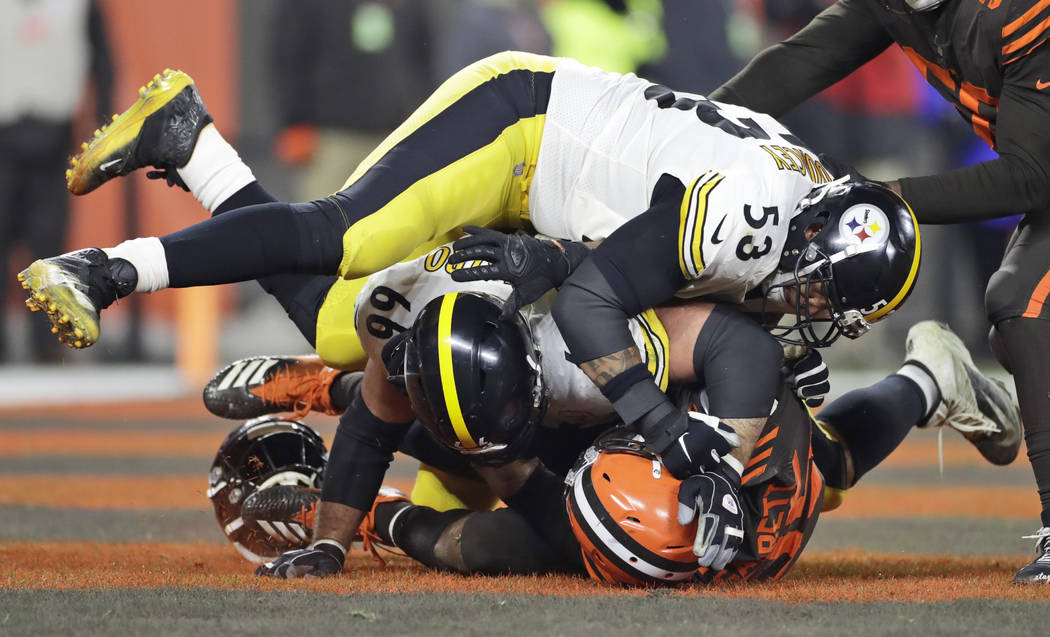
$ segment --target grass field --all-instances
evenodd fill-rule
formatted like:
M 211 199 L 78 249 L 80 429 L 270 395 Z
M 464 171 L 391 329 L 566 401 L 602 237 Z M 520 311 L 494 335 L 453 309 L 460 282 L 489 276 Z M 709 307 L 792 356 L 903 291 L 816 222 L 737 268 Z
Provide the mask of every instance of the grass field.
M 344 576 L 316 581 L 285 582 L 259 578 L 224 540 L 205 496 L 207 470 L 219 443 L 233 424 L 210 418 L 194 400 L 163 403 L 0 411 L 0 634 L 101 634 L 330 633 L 347 630 L 369 634 L 529 635 L 746 634 L 774 631 L 775 635 L 1047 634 L 1050 620 L 1050 587 L 1017 587 L 1009 584 L 1014 571 L 1030 559 L 1031 541 L 1019 538 L 1035 529 L 1039 509 L 1030 467 L 1023 459 L 1004 469 L 987 465 L 961 437 L 949 431 L 943 440 L 944 473 L 938 471 L 936 433 L 917 430 L 886 463 L 863 480 L 840 509 L 822 517 L 812 541 L 794 571 L 781 582 L 753 586 L 640 591 L 611 590 L 586 580 L 567 577 L 466 577 L 428 572 L 403 557 L 381 567 L 362 552 L 354 555 Z M 390 481 L 408 486 L 415 466 L 407 459 L 397 460 Z M 330 441 L 335 419 L 313 416 L 308 420 Z

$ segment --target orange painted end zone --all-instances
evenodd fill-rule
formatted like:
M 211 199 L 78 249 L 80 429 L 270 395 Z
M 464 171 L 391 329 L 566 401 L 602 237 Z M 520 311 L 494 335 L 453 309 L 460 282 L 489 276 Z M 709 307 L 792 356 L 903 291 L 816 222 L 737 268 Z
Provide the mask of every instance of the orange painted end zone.
M 468 577 L 428 571 L 405 558 L 392 557 L 384 569 L 361 551 L 353 552 L 345 574 L 321 580 L 290 582 L 252 576 L 253 566 L 239 557 L 230 546 L 201 543 L 144 543 L 114 544 L 79 542 L 0 542 L 0 590 L 136 589 L 165 587 L 271 591 L 298 590 L 327 593 L 479 593 L 569 596 L 590 595 L 643 595 L 646 591 L 613 589 L 585 579 L 566 576 L 508 577 Z M 928 602 L 972 598 L 1046 601 L 1046 588 L 1012 586 L 1009 581 L 1017 567 L 1016 558 L 975 557 L 971 558 L 916 556 L 849 551 L 805 554 L 791 574 L 782 582 L 707 588 L 691 585 L 677 589 L 671 594 L 687 596 L 711 595 L 779 601 L 788 603 L 901 601 Z

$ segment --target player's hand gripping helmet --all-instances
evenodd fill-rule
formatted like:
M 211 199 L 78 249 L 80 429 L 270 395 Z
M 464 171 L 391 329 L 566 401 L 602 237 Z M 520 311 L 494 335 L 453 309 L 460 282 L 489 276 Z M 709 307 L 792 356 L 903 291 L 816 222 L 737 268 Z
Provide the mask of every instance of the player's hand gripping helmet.
M 246 422 L 231 432 L 221 445 L 210 469 L 208 495 L 214 507 L 217 519 L 224 533 L 241 555 L 254 563 L 262 563 L 291 548 L 303 548 L 309 541 L 308 534 L 301 538 L 301 546 L 291 542 L 280 543 L 254 522 L 246 522 L 241 515 L 242 505 L 247 497 L 258 490 L 278 485 L 291 485 L 310 488 L 320 488 L 328 452 L 321 437 L 310 427 L 300 422 L 283 420 L 271 415 Z
M 404 347 L 405 356 L 404 371 L 406 389 L 416 416 L 435 439 L 450 448 L 482 462 L 500 464 L 520 456 L 530 445 L 537 425 L 546 410 L 548 398 L 540 368 L 540 354 L 534 343 L 529 327 L 518 312 L 509 320 L 500 320 L 502 302 L 491 296 L 474 293 L 450 293 L 430 301 L 416 317 Z
M 913 288 L 919 269 L 921 245 L 917 221 L 906 202 L 887 187 L 871 181 L 847 182 L 839 180 L 815 189 L 800 202 L 791 220 L 777 275 L 765 296 L 768 300 L 787 287 L 795 287 L 796 321 L 794 325 L 769 326 L 774 336 L 782 342 L 817 347 L 827 347 L 841 335 L 856 338 L 868 331 L 873 323 L 882 319 L 902 305 Z M 828 303 L 828 318 L 811 316 L 807 301 L 818 283 Z
M 699 569 L 693 546 L 697 530 L 696 521 L 686 527 L 678 523 L 678 492 L 681 482 L 664 469 L 657 456 L 622 428 L 605 435 L 584 452 L 566 479 L 566 502 L 571 526 L 580 546 L 586 568 L 593 579 L 610 584 L 645 586 L 677 582 L 690 578 Z

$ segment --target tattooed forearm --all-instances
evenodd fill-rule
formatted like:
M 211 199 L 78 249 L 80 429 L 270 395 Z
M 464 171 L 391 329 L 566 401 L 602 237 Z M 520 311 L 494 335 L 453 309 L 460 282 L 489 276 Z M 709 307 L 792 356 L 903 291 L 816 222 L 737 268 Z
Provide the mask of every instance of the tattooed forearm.
M 633 346 L 606 356 L 581 363 L 580 368 L 598 387 L 602 387 L 616 376 L 634 365 L 641 363 L 640 350 Z

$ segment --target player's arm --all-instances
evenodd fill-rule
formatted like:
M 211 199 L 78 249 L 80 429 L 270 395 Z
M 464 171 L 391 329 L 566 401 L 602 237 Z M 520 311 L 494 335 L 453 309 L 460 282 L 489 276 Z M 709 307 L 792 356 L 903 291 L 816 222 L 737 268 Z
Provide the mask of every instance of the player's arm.
M 284 578 L 317 577 L 335 574 L 342 570 L 347 550 L 360 524 L 373 502 L 395 451 L 413 418 L 407 399 L 388 382 L 386 370 L 376 359 L 370 359 L 366 366 L 361 392 L 341 418 L 326 465 L 313 541 L 309 548 L 286 552 L 257 570 L 256 574 Z
M 581 368 L 610 401 L 624 422 L 634 425 L 652 448 L 663 453 L 664 462 L 675 476 L 685 477 L 703 463 L 712 461 L 709 451 L 715 447 L 719 458 L 738 444 L 735 433 L 723 425 L 697 421 L 679 411 L 661 391 L 644 365 L 628 329 L 627 320 L 645 309 L 669 301 L 685 283 L 687 270 L 682 264 L 680 227 L 684 218 L 694 212 L 682 204 L 691 200 L 690 193 L 678 179 L 665 174 L 655 187 L 651 207 L 644 213 L 626 223 L 595 249 L 564 283 L 553 308 L 553 315 L 569 349 L 569 358 Z M 685 237 L 685 245 L 692 246 L 692 234 Z
M 408 399 L 389 382 L 388 373 L 379 354 L 384 342 L 371 334 L 360 324 L 358 332 L 369 357 L 361 384 L 361 391 L 341 417 L 326 465 L 313 542 L 309 548 L 287 552 L 256 570 L 258 574 L 289 578 L 323 576 L 341 572 L 347 550 L 357 530 L 375 498 L 393 456 L 414 418 Z M 363 313 L 358 318 L 360 323 L 365 319 Z
M 956 223 L 1033 212 L 1044 213 L 1050 203 L 1050 44 L 1043 43 L 1040 47 L 1004 67 L 1004 82 L 998 108 L 996 135 L 996 148 L 999 158 L 931 176 L 900 179 L 901 194 L 908 201 L 920 223 Z M 1039 27 L 1045 30 L 1039 37 L 1047 37 L 1050 25 Z
M 805 27 L 790 38 L 761 52 L 739 73 L 709 95 L 711 99 L 739 105 L 779 117 L 807 99 L 841 79 L 886 49 L 893 41 L 863 0 L 841 0 L 817 16 Z

